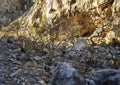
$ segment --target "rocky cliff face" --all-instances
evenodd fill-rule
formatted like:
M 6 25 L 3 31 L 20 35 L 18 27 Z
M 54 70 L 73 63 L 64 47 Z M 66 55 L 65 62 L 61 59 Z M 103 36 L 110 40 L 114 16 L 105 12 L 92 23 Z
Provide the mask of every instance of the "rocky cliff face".
M 0 27 L 4 25 L 8 25 L 10 22 L 14 20 L 25 12 L 32 4 L 33 3 L 32 0 L 0 0 Z
M 65 10 L 66 10 L 66 12 L 69 10 L 75 10 L 76 6 L 79 9 L 89 10 L 91 8 L 95 7 L 99 5 L 107 2 L 108 1 L 114 1 L 112 5 L 112 7 L 115 11 L 119 11 L 120 9 L 120 0 L 68 0 L 70 1 L 66 0 L 62 1 L 63 0 L 51 0 L 51 2 L 47 0 L 46 1 L 46 7 L 47 5 L 46 13 L 46 17 L 50 19 L 47 20 L 51 20 L 51 17 L 55 17 L 53 16 L 49 16 L 52 15 L 56 15 L 57 13 L 61 13 L 58 11 Z M 11 1 L 7 0 L 0 0 L 1 4 L 0 2 L 0 27 L 4 25 L 8 25 L 10 22 L 14 20 L 21 15 L 28 9 L 29 9 L 32 4 L 33 4 L 33 0 L 9 0 Z M 54 14 L 52 14 L 53 12 L 51 12 L 52 9 L 53 11 L 54 9 Z

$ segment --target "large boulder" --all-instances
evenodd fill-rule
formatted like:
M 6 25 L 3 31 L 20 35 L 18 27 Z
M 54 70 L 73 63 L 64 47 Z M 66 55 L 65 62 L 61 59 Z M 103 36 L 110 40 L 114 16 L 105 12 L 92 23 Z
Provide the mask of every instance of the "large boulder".
M 75 70 L 76 69 L 71 68 L 68 64 L 64 63 L 60 63 L 57 67 L 52 77 L 52 85 L 84 85 L 81 83 L 83 83 L 81 79 L 79 77 Z

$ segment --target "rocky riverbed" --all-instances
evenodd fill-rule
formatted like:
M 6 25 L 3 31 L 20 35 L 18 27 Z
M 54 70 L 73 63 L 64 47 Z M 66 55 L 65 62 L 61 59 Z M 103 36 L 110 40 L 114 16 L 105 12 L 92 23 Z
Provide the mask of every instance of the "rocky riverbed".
M 100 45 L 90 46 L 86 44 L 79 46 L 79 49 L 75 47 L 76 45 L 75 46 L 76 42 L 73 46 L 66 46 L 62 44 L 57 45 L 54 49 L 50 50 L 48 44 L 44 45 L 46 47 L 37 47 L 41 50 L 37 51 L 35 48 L 31 49 L 29 49 L 33 47 L 29 46 L 29 47 L 18 39 L 17 39 L 13 37 L 10 37 L 6 38 L 0 39 L 0 85 L 120 85 L 120 69 L 119 71 L 120 63 L 120 44 L 118 41 L 114 40 L 109 44 L 104 44 L 104 43 Z M 79 82 L 81 83 L 83 84 L 79 84 Z

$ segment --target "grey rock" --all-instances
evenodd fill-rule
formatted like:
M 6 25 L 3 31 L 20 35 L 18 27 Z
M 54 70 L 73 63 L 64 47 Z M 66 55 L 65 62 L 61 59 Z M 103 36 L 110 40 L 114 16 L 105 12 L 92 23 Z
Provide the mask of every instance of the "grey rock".
M 34 56 L 34 58 L 33 59 L 37 61 L 40 61 L 42 58 L 39 56 Z
M 78 51 L 80 50 L 84 50 L 83 49 L 88 47 L 88 46 L 84 38 L 80 37 L 74 44 L 73 48 Z
M 26 58 L 25 54 L 20 54 L 16 55 L 16 60 L 21 61 L 21 60 L 25 60 Z
M 119 70 L 109 69 L 102 69 L 104 70 L 100 70 L 90 73 L 90 74 L 88 78 L 94 81 L 96 85 L 120 85 L 120 71 Z
M 19 73 L 22 69 L 18 69 L 17 71 L 11 74 L 10 73 L 10 77 L 12 77 Z
M 5 85 L 3 80 L 0 80 L 0 85 Z
M 86 79 L 86 84 L 84 85 L 96 85 L 94 81 L 89 79 Z
M 64 63 L 60 63 L 57 67 L 52 77 L 52 85 L 82 85 L 84 84 L 80 84 L 82 83 L 78 75 L 75 70 L 68 65 L 69 64 Z

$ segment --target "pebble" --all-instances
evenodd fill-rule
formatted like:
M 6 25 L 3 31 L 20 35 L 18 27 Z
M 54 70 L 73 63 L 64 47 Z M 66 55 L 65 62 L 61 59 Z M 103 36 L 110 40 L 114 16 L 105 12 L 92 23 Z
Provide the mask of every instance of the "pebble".
M 10 77 L 12 77 L 19 73 L 22 69 L 18 69 L 17 71 L 11 74 L 10 73 Z

